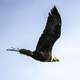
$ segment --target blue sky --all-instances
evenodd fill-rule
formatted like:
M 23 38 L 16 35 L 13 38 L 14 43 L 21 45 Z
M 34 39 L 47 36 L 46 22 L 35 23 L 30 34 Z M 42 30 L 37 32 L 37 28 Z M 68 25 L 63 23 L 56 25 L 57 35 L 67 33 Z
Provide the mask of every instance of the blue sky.
M 56 1 L 50 0 L 0 0 L 0 80 L 80 80 L 80 75 L 79 77 L 80 71 L 80 36 L 79 38 L 80 32 L 80 0 L 54 0 Z M 45 63 L 39 62 L 29 57 L 19 54 L 15 52 L 7 52 L 6 49 L 11 47 L 20 48 L 24 48 L 32 50 L 35 50 L 38 40 L 43 30 L 44 30 L 48 14 L 50 10 L 55 4 L 58 9 L 62 19 L 62 32 L 61 36 L 57 42 L 55 44 L 52 51 L 55 56 L 59 57 L 60 61 L 59 63 Z

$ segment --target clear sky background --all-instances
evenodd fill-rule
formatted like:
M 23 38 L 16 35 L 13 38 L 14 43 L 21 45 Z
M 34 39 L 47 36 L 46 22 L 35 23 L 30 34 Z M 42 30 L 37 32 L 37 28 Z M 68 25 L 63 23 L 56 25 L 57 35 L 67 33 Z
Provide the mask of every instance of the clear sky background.
M 0 80 L 80 80 L 80 0 L 39 0 L 0 0 Z M 15 52 L 7 52 L 6 49 L 11 47 L 20 48 L 24 48 L 32 50 L 35 50 L 38 40 L 43 30 L 44 30 L 48 14 L 50 10 L 55 4 L 58 9 L 62 19 L 62 32 L 61 36 L 57 42 L 55 44 L 52 51 L 60 60 L 60 62 L 52 63 L 43 63 L 35 60 L 31 58 L 24 55 L 19 54 Z

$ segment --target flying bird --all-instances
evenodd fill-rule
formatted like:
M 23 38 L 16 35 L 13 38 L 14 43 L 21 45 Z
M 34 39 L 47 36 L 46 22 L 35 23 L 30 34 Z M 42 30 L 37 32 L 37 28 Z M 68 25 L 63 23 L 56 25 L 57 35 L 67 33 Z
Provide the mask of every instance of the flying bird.
M 38 43 L 35 50 L 33 51 L 32 51 L 25 49 L 17 49 L 15 48 L 7 49 L 7 51 L 15 51 L 20 53 L 31 57 L 39 61 L 44 62 L 57 62 L 60 60 L 58 58 L 53 56 L 52 58 L 52 48 L 57 39 L 60 37 L 61 31 L 61 23 L 62 23 L 60 15 L 55 5 L 51 10 L 48 15 L 47 22 L 44 30 L 43 33 L 42 33 L 40 38 L 39 39 Z

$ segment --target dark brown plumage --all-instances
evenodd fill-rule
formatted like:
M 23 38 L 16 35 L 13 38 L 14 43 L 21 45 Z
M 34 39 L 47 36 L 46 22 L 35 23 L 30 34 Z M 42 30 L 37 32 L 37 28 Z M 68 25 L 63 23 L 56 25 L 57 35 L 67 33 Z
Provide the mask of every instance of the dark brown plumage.
M 32 51 L 24 49 L 6 49 L 9 51 L 17 51 L 21 53 L 22 54 L 26 54 L 24 55 L 30 56 L 35 59 L 41 61 L 46 62 L 50 62 L 55 61 L 53 62 L 58 61 L 59 61 L 55 56 L 52 60 L 52 52 L 51 54 L 52 48 L 56 40 L 60 37 L 61 31 L 61 18 L 59 13 L 56 7 L 54 6 L 49 13 L 47 21 L 46 26 L 40 38 L 36 47 L 36 50 L 32 52 Z

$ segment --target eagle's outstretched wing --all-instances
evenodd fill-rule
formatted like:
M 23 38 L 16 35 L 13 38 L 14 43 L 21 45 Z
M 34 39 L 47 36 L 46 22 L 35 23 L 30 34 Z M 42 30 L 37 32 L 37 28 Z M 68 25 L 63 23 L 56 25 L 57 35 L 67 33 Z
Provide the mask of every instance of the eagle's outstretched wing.
M 47 53 L 51 52 L 53 45 L 58 38 L 60 37 L 61 29 L 61 18 L 59 13 L 56 7 L 55 6 L 51 9 L 51 13 L 50 11 L 49 14 L 47 21 L 46 26 L 43 32 L 43 33 L 40 38 L 36 47 L 36 51 L 42 52 L 40 51 L 44 52 L 48 52 Z

